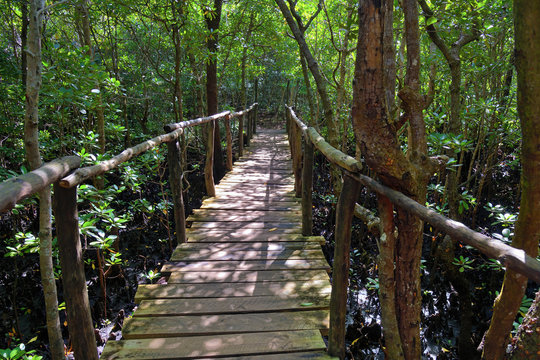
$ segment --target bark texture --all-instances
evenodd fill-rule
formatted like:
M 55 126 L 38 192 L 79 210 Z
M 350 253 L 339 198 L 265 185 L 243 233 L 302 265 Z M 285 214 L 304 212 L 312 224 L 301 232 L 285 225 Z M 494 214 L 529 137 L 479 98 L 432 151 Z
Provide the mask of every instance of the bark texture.
M 284 0 L 275 0 L 292 32 L 299 46 L 301 53 L 305 59 L 308 67 L 314 79 L 322 103 L 324 115 L 324 119 L 328 129 L 328 141 L 335 149 L 339 148 L 339 129 L 334 115 L 333 106 L 327 91 L 327 81 L 323 76 L 319 66 L 312 53 L 304 37 L 304 32 L 309 26 L 311 22 L 320 10 L 320 4 L 318 10 L 305 26 L 303 24 L 299 16 L 292 16 L 297 15 L 294 9 L 294 5 L 290 10 Z M 341 189 L 341 177 L 336 166 L 332 166 L 331 172 L 334 191 Z M 290 4 L 294 2 L 289 1 Z
M 39 121 L 38 111 L 39 99 L 39 94 L 42 82 L 41 43 L 42 10 L 45 6 L 44 0 L 35 0 L 30 3 L 29 26 L 27 45 L 27 54 L 26 103 L 24 138 L 26 157 L 32 171 L 38 168 L 42 165 L 38 139 L 39 131 L 38 127 Z M 39 218 L 40 228 L 39 232 L 40 246 L 40 271 L 44 294 L 45 302 L 47 328 L 51 352 L 51 357 L 55 360 L 64 359 L 64 345 L 59 321 L 57 293 L 52 261 L 51 194 L 50 186 L 46 186 L 39 194 L 40 203 L 39 208 Z
M 217 74 L 218 31 L 221 18 L 222 4 L 222 0 L 214 0 L 212 9 L 204 8 L 204 16 L 207 27 L 210 33 L 207 38 L 207 46 L 209 53 L 209 59 L 206 66 L 207 70 L 206 92 L 207 94 L 207 112 L 209 116 L 218 113 L 218 97 Z M 213 131 L 213 135 L 214 143 L 213 148 L 214 154 L 213 154 L 214 172 L 213 177 L 220 178 L 224 173 L 224 160 L 221 147 L 220 128 L 219 123 L 215 121 L 215 124 L 207 127 L 209 131 Z
M 384 53 L 392 47 L 384 43 L 391 40 L 390 29 L 385 29 L 393 23 L 389 19 L 392 9 L 393 1 L 368 0 L 360 3 L 359 10 L 359 37 L 355 73 L 353 107 L 352 112 L 354 128 L 357 141 L 368 166 L 375 171 L 384 184 L 406 194 L 419 203 L 425 202 L 427 181 L 432 165 L 426 154 L 427 149 L 422 111 L 424 106 L 423 98 L 420 94 L 419 76 L 420 62 L 419 51 L 418 6 L 416 0 L 403 0 L 403 7 L 405 14 L 405 38 L 407 46 L 407 73 L 403 89 L 399 93 L 409 125 L 408 141 L 409 147 L 407 154 L 403 153 L 398 142 L 394 125 L 389 117 L 388 104 L 391 98 L 390 75 L 384 67 L 389 55 Z M 383 288 L 394 285 L 383 282 L 395 279 L 395 308 L 383 310 L 387 322 L 383 327 L 392 327 L 392 313 L 396 316 L 404 359 L 419 359 L 421 355 L 420 330 L 420 306 L 421 302 L 420 279 L 420 264 L 423 222 L 417 217 L 398 207 L 396 216 L 394 220 L 398 230 L 394 257 L 395 267 L 385 266 L 386 271 L 393 271 L 393 274 L 383 274 L 380 278 Z M 399 355 L 399 345 L 394 352 Z M 391 306 L 390 301 L 384 301 L 386 305 Z
M 534 1 L 514 0 L 515 49 L 518 93 L 517 101 L 522 133 L 522 140 L 521 159 L 522 165 L 520 210 L 517 222 L 512 246 L 523 249 L 529 255 L 535 258 L 538 254 L 538 246 L 540 239 L 540 219 L 538 215 L 540 211 L 540 106 L 540 64 L 538 60 L 540 56 L 540 2 Z M 493 314 L 490 327 L 485 336 L 484 347 L 482 357 L 486 359 L 502 359 L 505 355 L 505 351 L 512 325 L 520 305 L 527 283 L 527 278 L 509 269 L 506 273 L 500 295 L 495 301 Z

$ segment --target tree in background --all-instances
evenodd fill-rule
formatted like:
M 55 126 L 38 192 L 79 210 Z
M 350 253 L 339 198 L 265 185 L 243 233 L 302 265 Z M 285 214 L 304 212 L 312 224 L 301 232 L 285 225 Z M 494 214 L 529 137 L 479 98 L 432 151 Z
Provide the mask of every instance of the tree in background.
M 538 20 L 540 16 L 540 2 L 534 1 L 514 0 L 515 49 L 518 93 L 517 102 L 522 134 L 521 163 L 522 163 L 520 209 L 513 240 L 512 246 L 523 249 L 530 256 L 537 257 L 540 237 L 540 170 L 540 60 L 540 24 Z M 504 359 L 511 329 L 527 285 L 527 278 L 507 268 L 501 291 L 494 304 L 492 319 L 484 340 L 482 359 Z M 538 358 L 538 347 L 533 352 L 524 358 Z M 530 327 L 531 318 L 522 325 Z M 538 328 L 529 328 L 529 331 L 538 333 Z M 520 334 L 520 344 L 526 334 Z M 538 307 L 538 295 L 536 301 Z
M 222 0 L 214 0 L 212 6 L 203 6 L 203 14 L 207 26 L 208 32 L 206 40 L 208 51 L 208 58 L 206 66 L 207 75 L 206 84 L 206 91 L 207 109 L 208 115 L 212 115 L 218 113 L 218 90 L 217 67 L 217 60 L 219 32 L 219 27 L 221 19 L 222 5 Z M 214 132 L 214 146 L 213 144 L 214 163 L 213 176 L 219 178 L 225 173 L 223 153 L 221 146 L 219 123 L 214 121 L 213 124 L 208 126 L 209 130 Z
M 22 50 L 27 52 L 26 99 L 26 105 L 24 135 L 24 140 L 26 155 L 31 170 L 37 169 L 42 165 L 42 161 L 39 146 L 39 116 L 38 112 L 39 104 L 39 96 L 42 80 L 41 33 L 43 14 L 46 10 L 44 0 L 33 0 L 30 4 L 28 37 L 27 42 L 27 49 Z M 52 209 L 51 196 L 51 190 L 50 186 L 39 192 L 39 209 L 40 271 L 45 300 L 47 327 L 52 359 L 57 360 L 64 359 L 64 346 L 58 312 L 58 305 L 56 285 L 52 260 L 52 236 L 51 213 Z

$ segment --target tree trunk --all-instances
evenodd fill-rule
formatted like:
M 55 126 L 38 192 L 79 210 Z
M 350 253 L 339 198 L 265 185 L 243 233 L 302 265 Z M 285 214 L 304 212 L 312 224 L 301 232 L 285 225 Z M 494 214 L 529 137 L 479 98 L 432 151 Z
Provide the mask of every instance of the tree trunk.
M 339 148 L 339 127 L 334 116 L 333 106 L 331 102 L 328 94 L 326 81 L 322 74 L 318 64 L 312 54 L 304 37 L 303 32 L 295 21 L 291 12 L 284 0 L 275 0 L 291 30 L 297 42 L 311 72 L 315 81 L 317 88 L 323 107 L 325 123 L 328 129 L 328 141 L 334 148 Z M 334 192 L 341 190 L 341 176 L 337 167 L 332 164 L 331 168 L 332 184 L 334 188 Z
M 22 19 L 21 34 L 21 77 L 23 88 L 27 87 L 26 86 L 27 66 L 27 52 L 25 51 L 27 46 L 27 36 L 29 23 L 28 16 L 28 0 L 20 0 L 21 15 Z
M 306 96 L 308 101 L 310 113 L 310 118 L 307 123 L 312 126 L 317 127 L 317 122 L 318 118 L 311 89 L 308 70 L 305 58 L 303 56 L 301 49 L 299 54 L 302 70 L 304 81 L 306 88 Z
M 386 347 L 386 354 L 389 359 L 396 360 L 404 359 L 403 349 L 398 324 L 395 303 L 396 305 L 395 276 L 394 272 L 395 264 L 395 245 L 396 247 L 395 229 L 393 216 L 394 206 L 386 197 L 378 196 L 378 202 L 381 225 L 380 228 L 381 237 L 378 243 L 379 254 L 377 260 L 379 268 L 379 299 L 382 310 L 381 318 Z
M 87 0 L 79 0 L 76 5 L 77 19 L 82 31 L 83 38 L 81 39 L 84 45 L 88 47 L 87 53 L 91 61 L 94 61 L 94 54 L 91 39 L 91 31 L 89 17 Z M 96 83 L 96 88 L 101 91 L 98 94 L 97 104 L 95 107 L 96 116 L 98 121 L 97 126 L 99 148 L 101 154 L 105 154 L 106 143 L 104 125 L 105 122 L 104 117 L 103 103 L 100 84 Z
M 515 338 L 515 343 L 510 354 L 507 358 L 510 360 L 533 360 L 538 359 L 540 344 L 540 331 L 538 330 L 540 327 L 540 291 L 538 291 L 532 305 L 526 314 Z
M 390 89 L 385 63 L 389 55 L 384 53 L 391 47 L 383 42 L 390 41 L 391 37 L 383 35 L 390 32 L 385 27 L 393 23 L 388 20 L 394 2 L 389 0 L 385 1 L 370 0 L 359 3 L 359 40 L 357 49 L 352 116 L 356 138 L 367 164 L 387 186 L 403 192 L 418 202 L 424 203 L 431 164 L 427 154 L 427 145 L 422 111 L 424 106 L 423 98 L 420 94 L 419 73 L 420 68 L 418 20 L 418 12 L 416 0 L 403 0 L 403 6 L 405 13 L 405 38 L 407 45 L 407 72 L 404 87 L 399 94 L 403 104 L 404 115 L 409 122 L 409 147 L 406 157 L 401 150 L 394 127 L 389 126 L 390 119 L 386 104 Z M 398 230 L 395 253 L 395 267 L 385 266 L 383 271 L 394 271 L 379 275 L 382 287 L 396 286 L 395 308 L 383 308 L 383 319 L 391 322 L 382 326 L 392 328 L 393 314 L 396 314 L 404 359 L 419 359 L 421 355 L 420 330 L 420 306 L 421 302 L 420 279 L 420 264 L 423 222 L 418 218 L 397 207 L 397 215 L 395 219 Z M 381 302 L 391 307 L 390 300 Z M 386 283 L 395 277 L 395 283 Z M 399 345 L 394 352 L 400 354 Z
M 521 160 L 522 164 L 520 210 L 512 243 L 513 247 L 520 248 L 533 257 L 538 256 L 538 246 L 540 239 L 540 186 L 540 106 L 540 63 L 538 59 L 540 55 L 540 23 L 537 19 L 540 15 L 540 2 L 533 2 L 521 0 L 514 0 L 514 16 L 517 82 L 518 89 L 517 102 L 522 134 Z M 511 330 L 527 284 L 527 278 L 508 269 L 506 272 L 501 292 L 495 301 L 493 314 L 490 327 L 486 333 L 482 358 L 487 359 L 502 359 L 505 355 L 505 351 L 508 340 L 508 335 Z
M 207 107 L 208 115 L 212 115 L 218 113 L 218 99 L 217 76 L 217 62 L 218 40 L 218 32 L 221 16 L 222 0 L 214 0 L 214 6 L 210 9 L 204 9 L 205 13 L 204 15 L 207 27 L 211 34 L 207 40 L 207 47 L 210 53 L 209 59 L 207 63 L 207 80 L 206 84 L 207 100 Z M 221 178 L 225 172 L 224 163 L 224 159 L 221 146 L 220 129 L 219 122 L 215 121 L 213 126 L 207 127 L 214 130 L 214 152 L 213 161 L 214 165 L 213 169 L 215 178 Z
M 39 92 L 42 84 L 41 39 L 40 29 L 42 25 L 42 16 L 40 12 L 45 6 L 44 0 L 33 0 L 30 5 L 29 30 L 27 43 L 28 47 L 26 90 L 26 105 L 24 139 L 26 157 L 32 171 L 42 165 L 38 139 L 39 131 L 38 127 L 39 121 L 38 111 L 39 99 Z M 40 245 L 40 273 L 44 291 L 47 327 L 52 358 L 55 360 L 64 359 L 64 346 L 58 313 L 58 301 L 52 259 L 51 199 L 50 186 L 39 192 L 40 205 L 39 209 L 40 229 L 39 233 Z

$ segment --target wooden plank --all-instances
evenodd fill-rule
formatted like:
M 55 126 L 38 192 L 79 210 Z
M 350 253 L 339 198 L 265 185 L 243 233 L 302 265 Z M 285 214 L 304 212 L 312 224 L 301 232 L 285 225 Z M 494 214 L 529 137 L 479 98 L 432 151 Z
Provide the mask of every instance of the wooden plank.
M 190 284 L 145 284 L 139 285 L 135 298 L 135 302 L 139 304 L 142 300 L 149 299 L 162 299 L 167 298 L 171 299 L 186 298 L 210 298 L 233 297 L 270 296 L 278 296 L 282 297 L 295 296 L 307 296 L 315 294 L 330 294 L 331 290 L 331 286 L 329 280 L 315 280 L 311 281 L 292 281 L 257 283 L 212 283 Z
M 231 200 L 233 199 L 210 202 L 203 202 L 201 209 L 231 210 L 247 210 L 270 211 L 298 211 L 301 209 L 301 205 L 297 202 L 293 201 L 261 201 L 257 200 L 247 201 L 239 198 L 236 200 Z
M 324 350 L 319 352 L 310 352 L 292 353 L 288 353 L 265 355 L 259 355 L 237 356 L 233 358 L 229 357 L 225 358 L 220 358 L 220 360 L 283 360 L 285 359 L 290 360 L 305 360 L 303 359 L 312 360 L 339 360 L 339 358 L 329 356 Z M 200 360 L 211 359 L 209 358 L 204 358 Z
M 188 217 L 187 221 L 202 222 L 214 222 L 218 221 L 245 222 L 285 222 L 289 221 L 294 222 L 298 222 L 302 220 L 301 213 L 300 211 L 265 211 L 243 210 L 237 210 L 233 211 L 227 210 L 218 210 L 198 209 L 193 211 L 195 212 Z
M 257 296 L 276 296 L 284 298 L 313 296 L 315 294 L 322 296 L 331 293 L 332 287 L 328 280 L 315 280 L 311 281 L 282 281 L 259 283 L 218 283 L 184 284 L 147 284 L 140 285 L 135 296 L 135 303 L 139 303 L 144 300 L 155 299 L 179 299 L 202 298 L 233 298 Z
M 252 177 L 246 172 L 243 177 L 239 175 L 239 176 L 224 178 L 218 183 L 221 185 L 231 185 L 240 184 L 252 186 L 256 186 L 261 184 L 266 185 L 287 185 L 294 184 L 294 178 L 290 177 L 258 177 Z
M 298 351 L 321 351 L 327 348 L 318 330 L 306 330 L 304 331 L 269 332 L 263 334 L 255 333 L 223 335 L 200 336 L 181 338 L 148 339 L 113 341 L 108 342 L 101 357 L 102 360 L 132 359 L 145 360 L 188 359 L 200 359 L 204 357 L 213 358 L 217 356 L 258 356 L 262 354 L 279 354 Z M 288 354 L 280 359 L 289 359 Z
M 213 261 L 246 260 L 269 259 L 324 259 L 325 257 L 321 249 L 300 250 L 290 249 L 279 251 L 255 250 L 235 250 L 231 251 L 226 249 L 190 251 L 176 249 L 173 253 L 170 260 L 173 261 Z
M 299 200 L 293 196 L 295 195 L 290 192 L 277 194 L 270 191 L 266 194 L 256 193 L 241 193 L 234 191 L 219 191 L 218 194 L 220 200 L 225 201 L 249 200 L 258 201 L 273 201 L 271 202 L 282 201 L 289 202 Z
M 289 260 L 253 260 L 231 261 L 213 261 L 187 262 L 175 261 L 164 264 L 161 270 L 162 273 L 169 273 L 177 271 L 182 271 L 186 272 L 195 271 L 231 271 L 235 270 L 240 271 L 250 270 L 250 271 L 273 270 L 284 270 L 301 269 L 324 270 L 329 271 L 330 267 L 326 261 L 322 259 L 304 260 L 287 259 Z
M 269 162 L 264 163 L 254 160 L 247 160 L 243 161 L 239 161 L 235 162 L 234 166 L 238 169 L 242 169 L 261 168 L 266 169 L 270 168 L 275 169 L 281 169 L 292 170 L 292 164 L 288 161 L 282 161 L 271 164 L 271 167 Z
M 326 241 L 323 237 L 319 236 L 306 237 L 298 233 L 291 233 L 286 229 L 277 229 L 273 231 L 269 231 L 265 229 L 237 229 L 233 231 L 229 229 L 203 229 L 191 228 L 187 230 L 188 242 L 214 242 L 218 243 L 223 242 L 278 242 L 305 241 L 316 242 L 322 245 L 324 245 Z
M 291 269 L 286 271 L 278 270 L 246 271 L 234 271 L 236 270 L 226 271 L 198 272 L 172 272 L 168 280 L 168 284 L 183 284 L 206 283 L 234 283 L 257 282 L 262 283 L 276 281 L 302 281 L 329 280 L 329 274 L 324 270 L 299 270 Z
M 271 296 L 232 298 L 214 298 L 192 299 L 167 299 L 143 300 L 140 304 L 133 316 L 136 317 L 151 317 L 193 315 L 232 314 L 273 312 L 296 311 L 328 310 L 330 299 L 329 295 L 325 296 L 316 295 L 309 297 L 286 298 Z
M 202 250 L 207 251 L 216 251 L 220 250 L 235 251 L 256 250 L 273 251 L 282 251 L 294 249 L 300 249 L 319 250 L 321 249 L 320 245 L 312 241 L 293 241 L 289 242 L 274 243 L 268 242 L 252 242 L 246 243 L 230 242 L 210 244 L 206 243 L 198 243 L 192 242 L 179 244 L 175 250 L 190 251 L 198 251 Z
M 265 332 L 307 330 L 327 330 L 329 319 L 328 311 L 314 310 L 316 311 L 308 311 L 285 313 L 254 313 L 231 315 L 176 316 L 160 317 L 159 321 L 155 321 L 151 318 L 143 317 L 133 317 L 125 320 L 122 332 L 123 338 L 127 340 L 132 339 L 211 335 L 234 334 L 250 332 Z
M 292 220 L 283 220 L 283 222 L 274 221 L 270 222 L 259 221 L 245 222 L 224 221 L 204 222 L 193 222 L 190 228 L 215 229 L 213 228 L 226 229 L 268 229 L 268 231 L 275 229 L 288 229 L 292 233 L 301 233 L 301 219 L 296 222 L 292 222 Z
M 234 214 L 234 216 L 248 216 L 259 217 L 271 215 L 279 217 L 285 217 L 288 215 L 301 215 L 301 210 L 291 211 L 271 211 L 273 212 L 241 209 L 234 211 L 225 210 L 197 209 L 193 210 L 194 215 L 201 216 L 213 216 L 217 217 L 230 214 Z
M 289 192 L 295 187 L 291 184 L 266 184 L 262 183 L 256 184 L 231 183 L 224 183 L 222 184 L 218 184 L 217 187 L 220 190 L 230 189 L 239 190 L 243 190 L 249 193 L 258 192 L 262 192 L 270 190 L 281 192 Z

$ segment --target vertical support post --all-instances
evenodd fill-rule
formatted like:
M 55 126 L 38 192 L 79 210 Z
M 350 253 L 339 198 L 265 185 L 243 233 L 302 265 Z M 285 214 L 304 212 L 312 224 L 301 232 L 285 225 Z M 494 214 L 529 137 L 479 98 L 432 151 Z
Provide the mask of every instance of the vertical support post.
M 54 185 L 54 205 L 60 261 L 62 272 L 62 280 L 66 305 L 69 331 L 74 353 L 76 359 L 93 360 L 98 360 L 96 343 L 87 290 L 82 250 L 79 232 L 77 201 L 77 187 L 69 188 L 62 188 L 57 181 Z
M 308 135 L 304 133 L 304 154 L 302 172 L 302 234 L 305 236 L 311 236 L 313 224 L 312 215 L 312 202 L 313 180 L 313 164 L 314 154 L 313 145 Z
M 230 121 L 230 115 L 226 115 L 224 119 L 226 132 L 226 141 L 227 145 L 226 152 L 226 165 L 227 171 L 231 171 L 233 168 L 232 144 L 232 137 Z
M 258 112 L 258 103 L 255 103 L 254 106 L 254 111 L 253 128 L 253 134 L 257 134 L 257 130 Z
M 335 245 L 332 279 L 332 287 L 330 307 L 329 347 L 328 352 L 330 356 L 336 356 L 344 360 L 345 352 L 345 323 L 348 282 L 352 219 L 354 214 L 354 206 L 360 190 L 360 184 L 344 172 L 344 181 L 343 188 L 338 201 L 336 212 Z
M 252 118 L 253 112 L 252 114 L 252 109 L 250 109 L 247 114 L 247 125 L 246 123 L 247 129 L 247 145 L 249 148 L 252 135 L 252 128 L 251 124 L 252 122 Z
M 243 115 L 239 116 L 238 133 L 238 143 L 239 155 L 237 156 L 242 157 L 243 155 L 243 147 L 244 143 L 243 134 L 244 120 L 245 114 L 241 114 Z
M 300 198 L 302 197 L 302 134 L 295 121 L 291 118 L 290 123 L 293 142 L 292 140 L 293 149 L 292 153 L 293 165 L 293 169 L 295 181 L 294 190 L 295 188 L 295 197 Z
M 172 193 L 174 209 L 174 215 L 176 235 L 177 245 L 186 242 L 186 230 L 185 232 L 186 225 L 183 195 L 183 186 L 182 181 L 183 175 L 182 171 L 180 150 L 178 140 L 167 142 L 168 150 L 168 159 L 169 171 L 170 185 Z
M 215 188 L 213 172 L 214 152 L 214 141 L 215 121 L 211 121 L 207 123 L 207 138 L 206 155 L 206 159 L 204 171 L 205 175 L 205 183 L 208 196 L 213 197 L 216 195 Z

